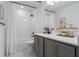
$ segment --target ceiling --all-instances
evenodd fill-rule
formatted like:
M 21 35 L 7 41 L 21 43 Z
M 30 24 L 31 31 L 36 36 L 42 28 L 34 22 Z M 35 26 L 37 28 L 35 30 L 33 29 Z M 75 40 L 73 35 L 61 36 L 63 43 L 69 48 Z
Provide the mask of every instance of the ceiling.
M 47 6 L 47 8 L 45 9 L 52 11 L 56 11 L 66 7 L 73 4 L 78 3 L 78 1 L 60 1 L 56 3 L 54 4 L 56 5 L 51 6 Z
M 56 5 L 51 6 L 46 4 L 48 3 L 45 1 L 16 1 L 16 3 L 28 6 L 34 8 L 38 8 L 43 6 L 44 5 L 48 5 L 45 7 L 45 11 L 46 10 L 53 12 L 54 10 L 54 12 L 65 7 L 70 5 L 74 3 L 77 3 L 79 1 L 60 1 L 56 3 L 54 4 Z

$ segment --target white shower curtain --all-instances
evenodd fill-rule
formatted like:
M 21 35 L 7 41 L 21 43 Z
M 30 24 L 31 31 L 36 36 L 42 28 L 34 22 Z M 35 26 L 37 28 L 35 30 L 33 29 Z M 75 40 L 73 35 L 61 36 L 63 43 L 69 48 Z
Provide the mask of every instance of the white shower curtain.
M 15 21 L 13 17 L 14 16 L 13 13 L 14 13 L 13 10 L 13 4 L 9 2 L 6 2 L 4 3 L 5 7 L 5 16 L 6 28 L 6 38 L 5 42 L 6 40 L 5 46 L 6 52 L 5 50 L 6 56 L 11 56 L 15 51 L 15 40 L 16 36 L 15 32 L 16 34 L 15 29 Z

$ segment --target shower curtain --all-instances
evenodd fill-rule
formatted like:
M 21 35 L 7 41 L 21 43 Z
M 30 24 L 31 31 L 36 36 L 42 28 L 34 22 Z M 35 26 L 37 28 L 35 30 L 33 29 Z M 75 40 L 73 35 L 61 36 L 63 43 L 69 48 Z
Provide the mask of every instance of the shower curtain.
M 6 22 L 5 29 L 5 54 L 6 56 L 10 56 L 14 54 L 13 53 L 15 52 L 15 40 L 16 36 L 15 32 L 16 34 L 15 29 L 15 22 L 13 16 L 14 16 L 13 13 L 14 15 L 13 8 L 13 4 L 9 2 L 4 2 L 5 12 L 5 18 L 4 16 L 5 20 L 5 24 Z

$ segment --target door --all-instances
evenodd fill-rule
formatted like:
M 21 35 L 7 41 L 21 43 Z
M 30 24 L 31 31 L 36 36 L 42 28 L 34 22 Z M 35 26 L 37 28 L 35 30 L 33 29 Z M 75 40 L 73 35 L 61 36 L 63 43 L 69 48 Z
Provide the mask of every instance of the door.
M 75 48 L 71 46 L 70 46 L 60 43 L 55 42 L 55 56 L 58 57 L 74 57 L 75 55 Z
M 54 57 L 54 41 L 48 40 L 50 39 L 45 39 L 44 44 L 44 56 L 47 57 Z

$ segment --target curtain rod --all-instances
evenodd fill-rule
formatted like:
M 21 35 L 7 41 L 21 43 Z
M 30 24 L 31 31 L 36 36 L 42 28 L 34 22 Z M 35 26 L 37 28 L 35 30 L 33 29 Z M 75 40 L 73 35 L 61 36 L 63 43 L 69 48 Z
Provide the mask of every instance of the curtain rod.
M 17 2 L 12 1 L 8 1 L 10 2 L 21 5 L 33 8 L 37 8 L 29 5 L 22 4 Z

